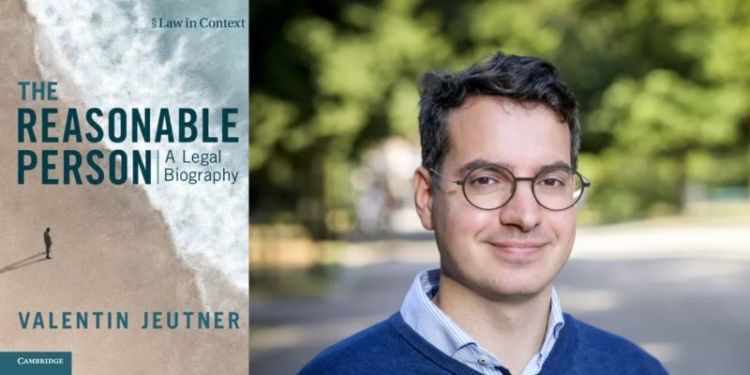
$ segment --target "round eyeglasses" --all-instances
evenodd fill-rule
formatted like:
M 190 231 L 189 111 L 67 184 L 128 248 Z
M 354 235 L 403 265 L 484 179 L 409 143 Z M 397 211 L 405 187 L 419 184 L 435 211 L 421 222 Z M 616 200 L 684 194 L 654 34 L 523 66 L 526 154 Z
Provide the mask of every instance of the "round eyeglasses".
M 538 204 L 551 211 L 563 211 L 573 206 L 582 198 L 584 189 L 592 185 L 587 179 L 574 169 L 566 166 L 555 166 L 544 168 L 533 177 L 515 177 L 511 171 L 503 167 L 493 165 L 489 166 L 481 166 L 471 170 L 462 180 L 450 181 L 462 187 L 463 193 L 468 202 L 475 207 L 484 210 L 495 210 L 507 204 L 514 196 L 518 181 L 530 181 L 533 195 Z M 430 172 L 442 178 L 449 179 L 431 168 Z

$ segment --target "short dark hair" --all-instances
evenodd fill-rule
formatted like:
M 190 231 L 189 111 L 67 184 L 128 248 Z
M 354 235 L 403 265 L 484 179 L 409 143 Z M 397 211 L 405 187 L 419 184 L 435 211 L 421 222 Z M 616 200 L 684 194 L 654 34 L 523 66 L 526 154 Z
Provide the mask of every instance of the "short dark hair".
M 485 95 L 507 98 L 520 103 L 536 103 L 545 105 L 558 115 L 561 121 L 567 123 L 570 133 L 572 167 L 576 169 L 580 140 L 580 128 L 577 102 L 572 91 L 563 81 L 556 68 L 545 60 L 535 57 L 508 55 L 498 52 L 488 60 L 457 73 L 429 72 L 423 75 L 420 86 L 420 100 L 419 125 L 422 153 L 422 166 L 428 169 L 439 171 L 443 160 L 450 147 L 450 141 L 448 135 L 448 118 L 450 111 L 462 105 L 468 97 Z

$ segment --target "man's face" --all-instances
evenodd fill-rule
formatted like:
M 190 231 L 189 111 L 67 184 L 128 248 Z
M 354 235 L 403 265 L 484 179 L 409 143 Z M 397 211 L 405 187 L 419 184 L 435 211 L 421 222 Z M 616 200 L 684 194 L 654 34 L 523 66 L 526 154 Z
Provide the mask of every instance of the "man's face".
M 463 195 L 461 186 L 450 182 L 463 179 L 468 172 L 464 169 L 469 163 L 483 161 L 507 168 L 517 177 L 533 177 L 544 167 L 562 164 L 570 165 L 570 135 L 567 125 L 559 120 L 555 113 L 543 105 L 521 105 L 505 99 L 479 96 L 470 98 L 460 107 L 450 112 L 448 129 L 451 146 L 442 163 L 440 186 L 430 188 L 427 175 L 423 169 L 415 175 L 417 207 L 423 224 L 427 229 L 434 229 L 441 258 L 441 273 L 490 300 L 525 299 L 547 289 L 570 255 L 575 235 L 575 207 L 562 211 L 550 211 L 540 206 L 534 198 L 529 181 L 519 182 L 514 196 L 505 206 L 491 211 L 481 210 L 471 205 Z

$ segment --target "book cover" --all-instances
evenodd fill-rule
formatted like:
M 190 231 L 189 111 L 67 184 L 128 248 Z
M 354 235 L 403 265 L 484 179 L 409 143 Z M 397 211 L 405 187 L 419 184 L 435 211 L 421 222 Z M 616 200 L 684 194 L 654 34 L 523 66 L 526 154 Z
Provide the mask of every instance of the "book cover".
M 3 0 L 0 4 L 0 162 L 0 374 L 247 374 L 248 364 L 248 3 L 242 0 L 218 2 L 173 0 L 81 1 Z

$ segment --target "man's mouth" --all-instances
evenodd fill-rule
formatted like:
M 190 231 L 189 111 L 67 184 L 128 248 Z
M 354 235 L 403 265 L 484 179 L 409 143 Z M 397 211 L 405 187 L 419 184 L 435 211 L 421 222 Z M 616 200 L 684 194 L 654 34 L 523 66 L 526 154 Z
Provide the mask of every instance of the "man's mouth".
M 528 261 L 540 255 L 543 249 L 548 244 L 540 241 L 494 241 L 488 243 L 498 255 L 513 261 Z

